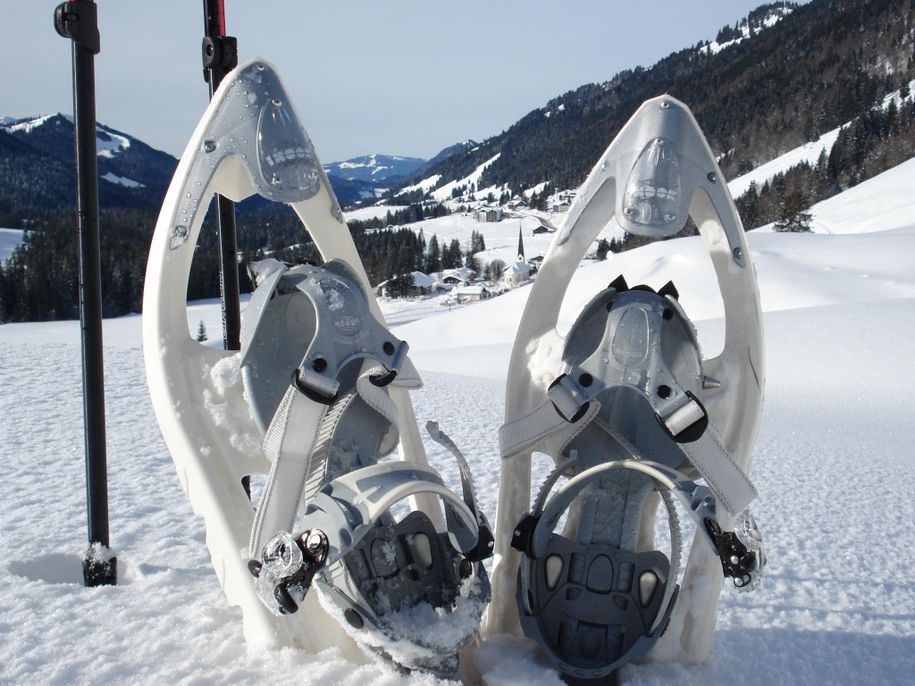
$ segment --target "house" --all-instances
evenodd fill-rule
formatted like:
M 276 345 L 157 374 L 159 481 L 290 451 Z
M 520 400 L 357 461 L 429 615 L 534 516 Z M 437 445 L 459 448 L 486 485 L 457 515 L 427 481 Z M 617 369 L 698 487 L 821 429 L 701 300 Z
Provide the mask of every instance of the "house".
M 412 276 L 412 285 L 408 288 L 406 293 L 391 293 L 389 286 L 394 279 L 389 279 L 382 282 L 377 285 L 374 290 L 375 294 L 382 297 L 400 296 L 405 295 L 409 297 L 413 297 L 431 294 L 435 288 L 436 282 L 431 276 L 419 271 L 414 271 L 410 274 L 405 274 L 402 276 Z
M 555 231 L 543 224 L 539 224 L 533 228 L 532 233 L 533 235 L 537 235 L 551 233 Z
M 506 287 L 511 288 L 516 286 L 530 279 L 531 272 L 531 268 L 526 262 L 520 261 L 506 268 L 503 274 L 503 282 Z
M 451 292 L 457 303 L 477 302 L 481 300 L 489 298 L 491 294 L 489 290 L 485 286 L 479 285 L 466 285 L 453 289 Z
M 483 206 L 476 211 L 474 216 L 477 222 L 497 222 L 502 220 L 502 210 L 498 207 L 493 207 Z
M 439 282 L 445 287 L 452 288 L 456 286 L 467 285 L 477 276 L 476 272 L 472 269 L 468 267 L 459 267 L 461 268 L 447 269 L 442 271 L 440 275 Z
M 461 286 L 468 285 L 470 280 L 452 274 L 441 278 L 440 282 L 443 287 L 450 289 Z

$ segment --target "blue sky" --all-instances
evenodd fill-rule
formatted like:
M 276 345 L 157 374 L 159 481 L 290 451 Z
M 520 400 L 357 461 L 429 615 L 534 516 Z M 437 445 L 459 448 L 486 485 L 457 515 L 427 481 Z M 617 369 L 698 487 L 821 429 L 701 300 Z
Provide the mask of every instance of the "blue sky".
M 447 145 L 468 138 L 480 140 L 497 133 L 553 97 L 585 83 L 605 81 L 622 69 L 649 65 L 670 52 L 713 37 L 722 24 L 732 24 L 761 2 L 757 0 L 621 0 L 547 2 L 540 0 L 411 0 L 314 2 L 302 0 L 227 0 L 227 31 L 238 38 L 241 59 L 260 56 L 277 66 L 322 159 L 332 161 L 372 152 L 430 157 Z M 203 25 L 200 0 L 98 0 L 102 50 L 96 60 L 98 120 L 176 155 L 180 154 L 207 102 L 199 57 Z M 1 0 L 0 5 L 0 114 L 19 117 L 58 111 L 72 112 L 70 45 L 53 31 L 51 16 L 56 2 Z

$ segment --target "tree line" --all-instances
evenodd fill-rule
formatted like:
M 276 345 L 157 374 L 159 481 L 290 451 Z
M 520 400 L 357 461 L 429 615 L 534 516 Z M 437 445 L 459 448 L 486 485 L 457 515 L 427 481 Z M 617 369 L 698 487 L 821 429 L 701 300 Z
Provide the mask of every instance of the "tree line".
M 761 188 L 755 183 L 735 202 L 744 226 L 751 229 L 775 221 L 777 230 L 809 230 L 809 217 L 802 216 L 810 206 L 860 183 L 915 156 L 915 102 L 903 100 L 901 107 L 892 100 L 886 108 L 873 108 L 842 129 L 828 155 L 824 150 L 814 164 L 801 163 L 765 182 Z M 900 94 L 904 99 L 910 96 L 906 87 Z
M 0 322 L 69 319 L 78 318 L 78 243 L 72 210 L 53 209 L 41 212 L 24 223 L 24 239 L 5 263 L 0 264 Z M 472 263 L 472 254 L 486 248 L 481 235 L 476 233 L 467 251 L 457 239 L 441 244 L 435 235 L 427 242 L 421 230 L 418 234 L 410 229 L 368 229 L 382 221 L 417 221 L 446 214 L 448 209 L 416 205 L 394 212 L 378 222 L 352 222 L 350 231 L 373 286 L 394 275 L 417 270 L 431 273 Z M 105 318 L 140 312 L 148 249 L 157 215 L 149 209 L 104 208 L 100 212 L 102 305 Z M 239 282 L 244 292 L 254 288 L 247 274 L 247 264 L 270 256 L 289 263 L 321 262 L 320 254 L 291 208 L 272 204 L 245 208 L 238 214 Z M 189 300 L 219 297 L 219 254 L 213 209 L 204 220 L 190 272 L 187 296 Z

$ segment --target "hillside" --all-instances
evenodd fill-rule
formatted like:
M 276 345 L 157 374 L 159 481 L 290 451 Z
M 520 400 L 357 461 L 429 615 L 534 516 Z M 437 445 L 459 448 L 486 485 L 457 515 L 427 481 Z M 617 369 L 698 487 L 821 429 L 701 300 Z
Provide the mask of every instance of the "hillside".
M 488 160 L 499 156 L 483 173 L 476 188 L 508 186 L 516 193 L 546 181 L 559 188 L 577 188 L 599 154 L 642 101 L 666 92 L 686 102 L 697 117 L 728 178 L 742 174 L 857 117 L 915 78 L 914 36 L 915 0 L 815 0 L 801 7 L 788 3 L 763 5 L 736 27 L 724 27 L 714 43 L 703 43 L 677 51 L 652 66 L 631 68 L 600 84 L 588 84 L 553 99 L 492 138 L 423 171 L 425 179 L 438 178 L 423 189 L 431 191 L 468 176 Z M 904 136 L 912 149 L 915 132 L 908 130 Z
M 0 226 L 19 224 L 47 210 L 72 206 L 75 195 L 73 125 L 72 116 L 59 113 L 19 119 L 0 117 Z M 136 137 L 99 123 L 97 129 L 100 205 L 104 208 L 137 208 L 157 211 L 177 163 L 177 159 L 165 152 L 154 149 Z M 324 165 L 336 194 L 343 205 L 375 198 L 426 163 L 423 159 L 383 155 L 369 155 Z M 256 200 L 246 204 L 241 210 L 260 208 L 264 203 Z
M 1 118 L 0 123 L 0 225 L 10 226 L 48 210 L 72 205 L 75 197 L 73 126 L 72 117 L 60 113 L 24 119 Z M 100 202 L 103 206 L 154 210 L 160 203 L 178 161 L 170 155 L 154 149 L 134 137 L 98 123 L 96 137 L 98 160 Z

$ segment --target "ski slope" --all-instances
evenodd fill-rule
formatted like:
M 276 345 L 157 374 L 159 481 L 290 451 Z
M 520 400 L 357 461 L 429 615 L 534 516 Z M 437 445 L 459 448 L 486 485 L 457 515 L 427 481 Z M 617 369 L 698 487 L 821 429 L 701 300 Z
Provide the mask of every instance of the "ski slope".
M 837 231 L 830 234 L 751 233 L 750 243 L 760 280 L 767 348 L 767 390 L 753 473 L 762 498 L 755 509 L 769 547 L 768 577 L 753 595 L 724 589 L 712 658 L 704 665 L 628 665 L 622 672 L 624 684 L 907 684 L 915 671 L 915 586 L 907 572 L 915 567 L 915 481 L 911 390 L 915 385 L 910 342 L 915 339 L 915 200 L 884 214 L 884 232 L 869 224 L 877 209 L 870 203 L 896 179 L 893 169 L 876 179 L 868 193 L 833 198 Z M 201 520 L 191 513 L 155 421 L 145 384 L 139 315 L 105 321 L 107 412 L 112 541 L 120 561 L 121 586 L 86 590 L 79 583 L 85 532 L 79 330 L 77 321 L 0 325 L 0 454 L 6 467 L 0 511 L 0 683 L 287 684 L 437 684 L 431 676 L 404 676 L 379 663 L 352 666 L 333 650 L 314 656 L 288 650 L 269 652 L 243 644 L 239 610 L 227 607 L 207 554 Z M 497 430 L 501 420 L 505 372 L 516 325 L 530 288 L 520 288 L 501 297 L 397 326 L 427 384 L 415 397 L 419 422 L 436 418 L 466 454 L 475 474 L 482 507 L 493 517 L 498 494 Z M 567 328 L 581 305 L 620 272 L 631 282 L 660 286 L 671 275 L 688 313 L 695 318 L 706 355 L 721 345 L 723 332 L 709 264 L 696 238 L 660 242 L 578 270 L 560 323 Z M 468 681 L 496 686 L 562 684 L 529 643 L 502 637 L 474 651 L 478 673 L 465 674 Z M 217 303 L 193 303 L 187 314 L 192 332 L 203 319 L 211 339 L 219 339 Z M 453 460 L 429 440 L 429 456 L 455 489 L 460 485 Z M 534 479 L 545 476 L 551 465 L 539 461 Z

